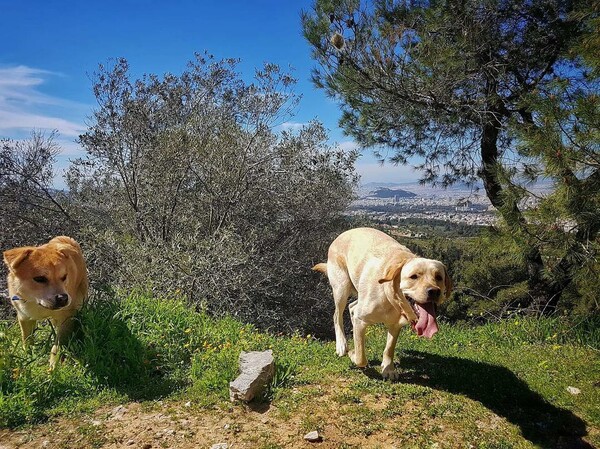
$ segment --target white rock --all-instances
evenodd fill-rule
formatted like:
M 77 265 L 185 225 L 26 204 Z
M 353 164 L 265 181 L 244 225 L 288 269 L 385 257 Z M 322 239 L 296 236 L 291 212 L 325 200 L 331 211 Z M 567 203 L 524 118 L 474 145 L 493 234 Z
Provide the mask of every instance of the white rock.
M 212 445 L 210 449 L 228 449 L 229 447 L 227 443 L 219 443 Z
M 569 386 L 566 388 L 569 393 L 573 395 L 577 395 L 581 393 L 581 390 L 578 388 L 570 386 Z
M 305 440 L 311 442 L 319 442 L 323 439 L 322 438 L 319 434 L 318 431 L 315 430 L 306 434 L 304 437 Z
M 190 407 L 191 405 L 191 401 L 189 401 L 185 403 L 184 406 L 186 407 Z
M 241 400 L 247 402 L 251 401 L 255 396 L 265 389 L 272 379 L 274 375 L 275 367 L 272 350 L 263 351 L 243 352 L 239 356 L 240 374 L 234 381 L 230 382 L 230 397 L 231 401 Z

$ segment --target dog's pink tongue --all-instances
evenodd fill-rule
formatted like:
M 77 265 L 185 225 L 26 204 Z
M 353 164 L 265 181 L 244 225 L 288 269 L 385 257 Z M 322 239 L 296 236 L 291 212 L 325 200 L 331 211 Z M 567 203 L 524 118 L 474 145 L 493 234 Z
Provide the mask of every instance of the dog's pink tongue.
M 416 331 L 419 336 L 423 336 L 427 338 L 431 338 L 434 334 L 438 332 L 438 328 L 436 320 L 436 316 L 435 307 L 432 301 L 424 304 L 414 303 L 417 305 L 419 318 L 415 328 Z

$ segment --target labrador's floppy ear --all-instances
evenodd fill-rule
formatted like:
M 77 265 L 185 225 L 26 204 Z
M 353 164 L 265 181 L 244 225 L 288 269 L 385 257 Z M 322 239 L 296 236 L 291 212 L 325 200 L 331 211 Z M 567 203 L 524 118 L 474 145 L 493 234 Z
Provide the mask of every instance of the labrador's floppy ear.
M 416 322 L 418 318 L 404 295 L 400 289 L 400 274 L 407 261 L 414 257 L 412 254 L 400 253 L 390 260 L 384 270 L 383 277 L 377 281 L 381 284 L 385 284 L 383 287 L 385 295 L 394 308 L 410 322 Z
M 403 267 L 406 263 L 411 257 L 407 254 L 400 254 L 393 257 L 388 263 L 384 270 L 384 276 L 377 281 L 381 284 L 393 281 L 399 276 L 401 271 Z
M 445 277 L 445 295 L 444 295 L 446 300 L 449 298 L 452 292 L 453 288 L 453 283 L 449 275 L 447 268 L 444 265 Z
M 378 280 L 378 283 L 382 284 L 384 283 L 393 281 L 400 273 L 404 265 L 405 261 L 402 264 L 394 266 L 390 266 L 385 270 L 384 277 Z
M 3 256 L 4 262 L 9 269 L 13 271 L 28 257 L 35 248 L 31 247 L 20 247 L 4 251 Z

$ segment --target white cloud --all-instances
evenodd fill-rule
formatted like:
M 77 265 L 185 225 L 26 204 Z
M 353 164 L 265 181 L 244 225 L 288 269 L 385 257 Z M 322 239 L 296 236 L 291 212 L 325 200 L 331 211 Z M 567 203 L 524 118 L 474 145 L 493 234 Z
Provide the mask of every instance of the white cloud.
M 341 142 L 337 145 L 341 150 L 348 151 L 352 151 L 357 150 L 360 148 L 358 144 L 354 141 L 343 141 L 345 142 Z
M 307 123 L 295 122 L 285 122 L 283 123 L 276 128 L 278 128 L 282 131 L 295 131 L 299 130 L 308 125 Z
M 3 110 L 0 104 L 0 132 L 4 132 L 12 130 L 57 130 L 61 136 L 77 137 L 85 131 L 85 126 L 57 117 L 19 111 Z
M 80 111 L 89 110 L 85 105 L 54 96 L 48 95 L 40 91 L 40 87 L 46 82 L 49 77 L 62 76 L 61 74 L 20 65 L 11 67 L 0 67 L 0 135 L 4 137 L 21 138 L 28 134 L 33 129 L 45 131 L 57 130 L 60 136 L 74 138 L 83 132 L 87 128 L 81 123 L 63 117 L 72 115 L 74 110 Z

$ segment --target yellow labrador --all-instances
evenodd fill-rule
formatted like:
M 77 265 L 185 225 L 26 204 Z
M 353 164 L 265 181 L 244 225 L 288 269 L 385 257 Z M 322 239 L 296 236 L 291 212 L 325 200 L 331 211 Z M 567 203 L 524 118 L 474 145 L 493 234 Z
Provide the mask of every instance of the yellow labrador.
M 419 257 L 385 233 L 371 228 L 357 228 L 345 232 L 338 236 L 329 247 L 327 263 L 314 265 L 313 270 L 326 274 L 332 287 L 335 304 L 334 321 L 337 355 L 342 356 L 347 353 L 347 344 L 343 329 L 343 312 L 351 295 L 357 295 L 358 300 L 352 303 L 349 309 L 353 325 L 354 351 L 349 356 L 358 367 L 366 367 L 367 361 L 364 345 L 366 326 L 382 322 L 388 329 L 387 343 L 382 357 L 382 377 L 395 381 L 398 377 L 393 360 L 395 347 L 400 329 L 404 324 L 411 323 L 418 335 L 430 338 L 438 331 L 436 319 L 436 306 L 451 295 L 452 283 L 444 265 L 438 261 Z
M 56 330 L 56 341 L 51 351 L 50 366 L 54 367 L 57 357 L 58 346 L 65 341 L 71 330 L 74 316 L 81 307 L 88 292 L 88 280 L 86 268 L 80 246 L 74 239 L 64 236 L 59 236 L 38 247 L 29 246 L 10 249 L 3 253 L 5 263 L 9 270 L 7 280 L 11 302 L 17 312 L 17 316 L 21 329 L 23 344 L 28 345 L 37 321 L 49 318 Z

